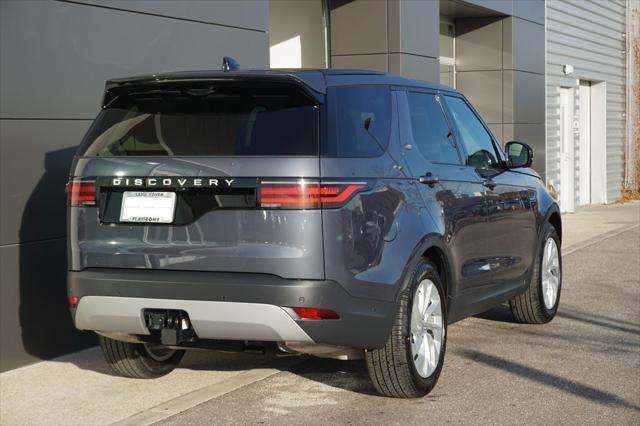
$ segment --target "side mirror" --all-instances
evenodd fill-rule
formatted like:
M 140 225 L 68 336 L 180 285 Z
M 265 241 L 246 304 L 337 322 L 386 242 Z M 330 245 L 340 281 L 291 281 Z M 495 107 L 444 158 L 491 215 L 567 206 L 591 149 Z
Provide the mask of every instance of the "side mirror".
M 506 144 L 506 150 L 508 158 L 508 164 L 509 168 L 531 167 L 534 155 L 533 153 L 533 149 L 527 144 L 515 141 L 511 141 Z

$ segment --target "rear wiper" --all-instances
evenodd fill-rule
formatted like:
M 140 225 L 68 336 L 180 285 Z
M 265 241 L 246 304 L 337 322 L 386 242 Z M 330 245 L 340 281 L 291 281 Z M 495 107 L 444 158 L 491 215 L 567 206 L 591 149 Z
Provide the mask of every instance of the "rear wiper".
M 209 87 L 197 88 L 190 88 L 184 89 L 183 88 L 182 93 L 190 96 L 199 97 L 205 97 L 210 95 L 214 93 L 217 89 L 216 87 L 212 86 L 207 86 Z

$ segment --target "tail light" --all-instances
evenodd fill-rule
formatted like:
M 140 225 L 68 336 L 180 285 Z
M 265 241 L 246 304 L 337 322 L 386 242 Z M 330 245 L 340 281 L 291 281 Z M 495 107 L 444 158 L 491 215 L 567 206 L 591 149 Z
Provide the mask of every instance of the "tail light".
M 330 309 L 316 308 L 308 308 L 296 307 L 291 309 L 298 315 L 300 319 L 311 320 L 337 319 L 340 319 L 339 315 L 334 311 Z
M 81 180 L 72 180 L 67 183 L 66 189 L 68 200 L 68 204 L 71 206 L 88 206 L 95 205 L 97 196 L 96 191 L 96 185 L 95 181 Z
M 262 181 L 259 192 L 260 198 L 259 197 L 260 206 L 264 208 L 297 209 L 306 209 L 338 207 L 347 203 L 357 192 L 362 190 L 366 187 L 366 183 L 362 182 L 325 182 L 311 181 L 302 179 L 298 181 Z

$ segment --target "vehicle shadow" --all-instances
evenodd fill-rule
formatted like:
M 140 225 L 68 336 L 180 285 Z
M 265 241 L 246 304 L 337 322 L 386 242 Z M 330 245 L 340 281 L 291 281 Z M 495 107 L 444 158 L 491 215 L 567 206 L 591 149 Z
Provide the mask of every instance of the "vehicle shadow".
M 591 386 L 579 383 L 575 381 L 512 361 L 508 360 L 504 358 L 471 350 L 463 350 L 455 354 L 475 362 L 525 378 L 562 391 L 570 393 L 580 398 L 586 399 L 600 404 L 611 405 L 634 410 L 640 412 L 640 407 L 621 398 L 614 394 L 597 389 Z
M 327 386 L 360 394 L 381 397 L 375 390 L 369 376 L 364 359 L 347 361 L 314 357 L 310 356 L 305 356 L 306 360 L 287 370 L 302 378 L 316 382 L 322 386 Z
M 270 364 L 279 358 L 275 356 L 247 353 L 236 353 L 206 350 L 192 350 L 187 350 L 177 369 L 185 369 L 197 371 L 242 371 L 264 367 L 270 368 Z M 105 360 L 100 347 L 93 347 L 88 349 L 73 353 L 50 360 L 50 362 L 71 364 L 78 369 L 115 377 L 121 377 L 113 372 Z
M 474 315 L 474 317 L 491 321 L 510 323 L 517 323 L 510 310 L 507 304 L 502 304 L 494 307 L 484 312 Z
M 640 325 L 626 321 L 594 313 L 584 313 L 579 311 L 566 308 L 563 308 L 558 311 L 557 316 L 566 319 L 611 330 L 621 332 L 633 334 L 640 334 Z
M 290 373 L 317 383 L 321 386 L 326 386 L 373 396 L 378 395 L 370 381 L 364 360 L 354 360 L 346 361 L 314 357 L 307 355 L 291 355 L 259 354 L 236 352 L 225 352 L 210 350 L 187 350 L 177 370 L 187 370 L 207 372 L 239 372 L 261 368 L 271 368 L 284 372 Z M 62 363 L 69 363 L 78 369 L 114 377 L 120 377 L 112 371 L 106 362 L 99 347 L 89 349 L 57 358 L 51 361 Z
M 561 306 L 555 317 L 586 324 L 614 331 L 635 334 L 640 334 L 640 325 L 626 321 L 602 315 L 589 312 L 583 312 Z M 510 309 L 507 304 L 501 304 L 481 313 L 474 315 L 475 318 L 507 323 L 518 323 L 511 313 Z
M 96 344 L 96 340 L 92 333 L 82 333 L 75 329 L 72 323 L 67 303 L 66 282 L 67 261 L 66 256 L 66 195 L 64 190 L 71 161 L 76 147 L 47 152 L 44 156 L 44 172 L 31 191 L 23 209 L 19 232 L 18 276 L 15 277 L 19 288 L 19 305 L 17 318 L 2 318 L 15 327 L 20 337 L 9 343 L 11 347 L 6 354 L 7 359 L 3 359 L 3 369 L 11 369 L 25 364 L 25 357 L 23 350 L 33 360 L 45 360 L 67 353 L 83 349 Z M 7 285 L 12 292 L 10 280 Z

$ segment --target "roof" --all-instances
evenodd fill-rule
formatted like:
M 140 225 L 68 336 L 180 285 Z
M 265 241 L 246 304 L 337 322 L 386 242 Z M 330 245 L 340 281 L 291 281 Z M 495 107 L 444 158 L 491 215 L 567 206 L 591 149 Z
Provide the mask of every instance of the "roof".
M 296 80 L 315 92 L 325 94 L 327 87 L 344 85 L 363 84 L 381 84 L 407 86 L 441 91 L 456 92 L 453 88 L 435 83 L 411 79 L 401 76 L 382 72 L 362 70 L 309 69 L 270 69 L 266 70 L 244 70 L 230 71 L 212 70 L 172 72 L 144 75 L 125 78 L 111 79 L 107 81 L 106 86 L 107 91 L 122 86 L 182 81 L 232 80 L 239 79 Z

